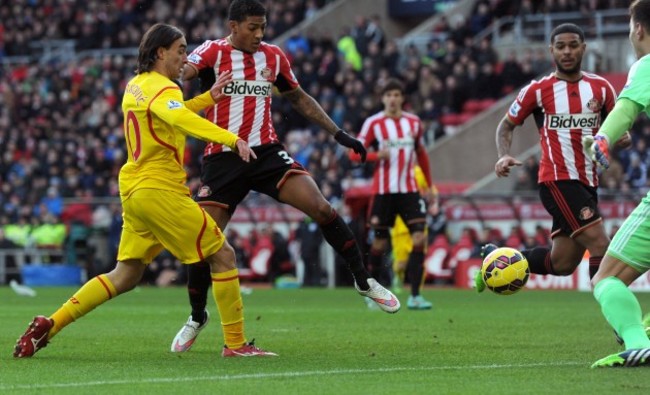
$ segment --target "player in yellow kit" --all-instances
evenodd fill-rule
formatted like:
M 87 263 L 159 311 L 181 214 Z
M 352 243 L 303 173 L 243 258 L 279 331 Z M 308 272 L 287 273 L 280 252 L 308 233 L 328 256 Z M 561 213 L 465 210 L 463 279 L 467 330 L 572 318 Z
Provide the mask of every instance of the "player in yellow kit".
M 66 326 L 108 300 L 132 289 L 139 283 L 146 266 L 162 249 L 167 249 L 183 263 L 192 264 L 205 260 L 210 263 L 213 285 L 213 295 L 221 315 L 225 345 L 222 356 L 257 355 L 276 355 L 262 350 L 245 341 L 243 327 L 243 311 L 234 252 L 212 218 L 191 199 L 183 166 L 186 136 L 190 135 L 200 139 L 225 144 L 236 152 L 246 162 L 255 157 L 248 144 L 233 134 L 200 117 L 196 112 L 218 99 L 227 76 L 218 81 L 212 90 L 187 102 L 183 101 L 181 90 L 173 81 L 179 78 L 187 59 L 187 44 L 183 33 L 176 27 L 164 24 L 155 24 L 143 36 L 139 49 L 137 74 L 126 86 L 122 103 L 124 118 L 124 129 L 128 158 L 119 175 L 120 198 L 122 202 L 124 221 L 116 268 L 108 273 L 97 276 L 86 283 L 50 317 L 36 316 L 14 348 L 14 357 L 30 357 Z
M 396 219 L 395 224 L 391 230 L 391 239 L 394 277 L 393 278 L 393 292 L 400 292 L 403 285 L 409 255 L 412 250 L 413 245 L 409 230 L 399 214 Z M 421 169 L 417 164 L 414 168 L 415 176 L 418 187 L 422 193 L 430 189 L 434 197 L 433 201 L 429 208 L 429 214 L 436 214 L 438 210 L 438 195 L 436 187 L 433 184 L 430 188 Z M 426 309 L 431 308 L 431 303 L 427 301 L 418 309 Z M 419 281 L 421 288 L 425 275 Z M 425 239 L 428 232 L 425 227 Z M 419 295 L 419 291 L 416 295 L 411 295 L 412 297 Z

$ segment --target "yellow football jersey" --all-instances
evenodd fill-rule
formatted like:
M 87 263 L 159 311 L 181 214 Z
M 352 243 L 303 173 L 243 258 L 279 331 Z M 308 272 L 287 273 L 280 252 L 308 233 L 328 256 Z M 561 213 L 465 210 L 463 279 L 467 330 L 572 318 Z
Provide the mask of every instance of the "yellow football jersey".
M 187 102 L 183 101 L 182 92 L 174 82 L 154 71 L 139 74 L 129 81 L 126 87 L 122 103 L 124 118 L 124 131 L 128 154 L 127 161 L 120 170 L 119 179 L 120 194 L 124 200 L 134 191 L 140 189 L 158 189 L 174 191 L 189 194 L 189 189 L 186 185 L 186 173 L 184 169 L 184 154 L 187 134 L 202 140 L 224 144 L 234 149 L 238 136 L 208 121 L 194 112 L 210 104 L 211 98 L 205 94 Z

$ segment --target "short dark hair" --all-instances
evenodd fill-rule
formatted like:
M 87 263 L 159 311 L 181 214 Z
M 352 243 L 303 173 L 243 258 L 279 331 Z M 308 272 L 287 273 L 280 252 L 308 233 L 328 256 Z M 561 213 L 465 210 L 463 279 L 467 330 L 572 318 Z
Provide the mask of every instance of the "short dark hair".
M 386 81 L 381 90 L 381 94 L 383 95 L 387 93 L 388 91 L 397 90 L 403 95 L 405 94 L 405 88 L 404 84 L 400 81 L 394 78 L 391 78 Z
M 629 9 L 630 17 L 636 22 L 640 24 L 647 33 L 650 33 L 650 1 L 646 0 L 635 0 L 630 4 Z
M 228 19 L 232 21 L 241 22 L 245 20 L 249 16 L 266 16 L 266 8 L 260 1 L 256 0 L 233 0 L 229 8 Z
M 146 31 L 139 45 L 139 51 L 136 72 L 138 74 L 151 71 L 157 59 L 157 50 L 162 47 L 168 49 L 177 39 L 184 37 L 184 33 L 178 28 L 171 25 L 160 23 L 156 23 Z
M 567 33 L 573 33 L 579 36 L 581 42 L 585 42 L 585 38 L 584 31 L 580 27 L 572 23 L 565 23 L 559 25 L 552 30 L 550 37 L 550 42 L 553 43 L 556 36 L 560 34 Z

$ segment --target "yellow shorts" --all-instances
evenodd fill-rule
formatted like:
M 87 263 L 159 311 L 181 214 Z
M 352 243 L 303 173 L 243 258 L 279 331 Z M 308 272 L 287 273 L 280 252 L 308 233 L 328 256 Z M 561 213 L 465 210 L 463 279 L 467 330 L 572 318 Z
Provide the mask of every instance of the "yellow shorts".
M 127 199 L 122 201 L 124 221 L 117 259 L 121 261 L 136 259 L 146 264 L 150 262 L 165 248 L 182 263 L 196 263 L 217 252 L 223 245 L 225 238 L 214 220 L 194 201 L 188 196 L 181 193 L 155 189 L 142 189 L 136 191 Z
M 399 215 L 397 216 L 395 224 L 391 230 L 391 242 L 393 258 L 395 262 L 406 262 L 413 248 L 413 245 L 410 233 L 408 228 Z M 428 229 L 424 228 L 425 235 L 428 235 Z
M 393 253 L 393 259 L 397 262 L 406 262 L 413 247 L 413 246 L 409 230 L 405 223 L 402 220 L 401 216 L 397 216 L 395 224 L 391 230 L 391 242 Z

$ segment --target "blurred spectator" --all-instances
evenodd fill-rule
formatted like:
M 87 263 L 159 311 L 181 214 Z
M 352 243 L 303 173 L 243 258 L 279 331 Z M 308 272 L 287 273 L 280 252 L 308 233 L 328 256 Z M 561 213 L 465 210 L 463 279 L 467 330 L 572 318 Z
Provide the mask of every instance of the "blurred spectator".
M 476 35 L 481 32 L 488 27 L 491 23 L 492 17 L 489 6 L 487 2 L 479 2 L 476 6 L 475 10 L 472 14 L 469 21 L 469 30 L 472 35 Z
M 6 272 L 8 273 L 5 278 L 0 280 L 5 280 L 5 284 L 12 280 L 14 280 L 21 284 L 22 281 L 21 274 L 17 270 L 19 269 L 17 265 L 15 256 L 12 254 L 8 254 L 6 250 L 11 250 L 21 248 L 21 247 L 10 239 L 7 238 L 4 229 L 0 226 L 0 248 L 1 252 L 6 253 L 3 257 Z
M 539 162 L 536 156 L 532 155 L 527 158 L 524 162 L 523 170 L 528 174 L 528 177 L 531 181 L 533 185 L 533 189 L 537 189 L 538 187 L 539 166 Z
M 322 273 L 320 255 L 320 247 L 324 240 L 319 227 L 311 218 L 305 217 L 296 230 L 295 235 L 296 240 L 300 243 L 300 256 L 304 266 L 304 275 L 303 286 L 321 286 Z
M 478 98 L 485 99 L 498 99 L 502 97 L 504 85 L 502 77 L 503 74 L 496 74 L 493 64 L 487 63 L 481 67 L 481 72 L 479 78 L 479 82 L 481 89 L 481 93 L 479 93 Z
M 337 43 L 337 49 L 341 54 L 343 58 L 348 64 L 352 66 L 353 70 L 360 71 L 362 67 L 362 53 L 358 50 L 356 41 L 354 37 L 350 34 L 350 30 L 346 28 L 343 32 Z
M 59 194 L 58 189 L 52 186 L 47 189 L 47 193 L 45 197 L 40 201 L 40 205 L 35 208 L 35 215 L 40 215 L 41 207 L 45 209 L 44 211 L 58 217 L 60 217 L 63 211 L 63 200 Z
M 21 247 L 32 246 L 32 241 L 31 237 L 32 227 L 29 221 L 30 217 L 24 215 L 19 217 L 17 222 L 11 222 L 4 225 L 4 233 L 6 238 Z
M 626 171 L 625 180 L 634 188 L 645 188 L 647 183 L 647 173 L 648 169 L 646 164 L 641 160 L 641 156 L 637 153 L 633 153 L 630 157 L 630 165 Z
M 303 52 L 305 54 L 310 54 L 311 50 L 308 40 L 302 35 L 295 33 L 285 42 L 285 46 L 288 53 L 287 54 L 291 56 L 295 56 L 299 51 Z

